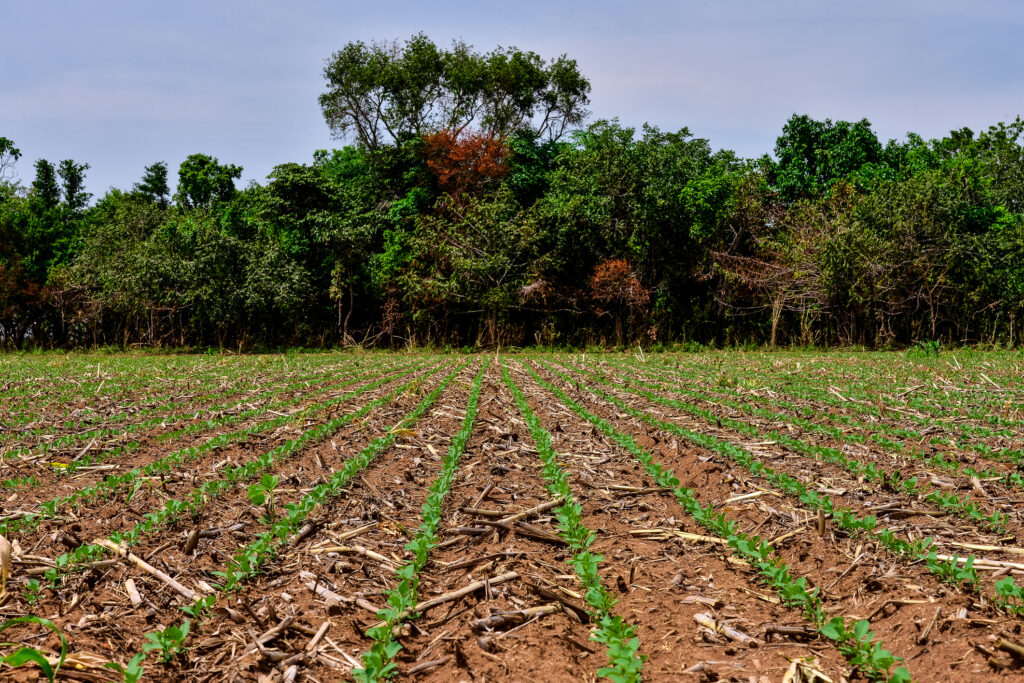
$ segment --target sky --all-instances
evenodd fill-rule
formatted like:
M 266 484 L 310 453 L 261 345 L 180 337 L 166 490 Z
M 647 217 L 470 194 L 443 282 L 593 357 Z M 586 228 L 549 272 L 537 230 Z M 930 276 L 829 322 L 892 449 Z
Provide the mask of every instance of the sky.
M 623 124 L 638 127 L 648 122 L 670 131 L 686 127 L 696 136 L 749 157 L 771 152 L 783 124 L 795 112 L 821 119 L 870 120 L 881 139 L 903 138 L 909 130 L 931 139 L 967 125 L 975 131 L 1024 114 L 1024 1 L 745 0 L 634 2 L 559 0 L 390 2 L 223 0 L 161 2 L 98 0 L 2 2 L 4 36 L 0 48 L 0 135 L 12 139 L 24 155 L 16 167 L 20 181 L 30 183 L 36 158 L 88 162 L 87 189 L 99 197 L 111 187 L 129 189 L 155 160 L 168 162 L 173 180 L 184 157 L 198 151 L 243 167 L 243 183 L 262 182 L 276 163 L 311 161 L 314 150 L 344 145 L 331 137 L 318 106 L 325 61 L 348 42 L 404 39 L 421 31 L 443 46 L 458 38 L 485 52 L 499 45 L 534 51 L 546 59 L 567 53 L 591 82 L 591 120 L 617 117 Z

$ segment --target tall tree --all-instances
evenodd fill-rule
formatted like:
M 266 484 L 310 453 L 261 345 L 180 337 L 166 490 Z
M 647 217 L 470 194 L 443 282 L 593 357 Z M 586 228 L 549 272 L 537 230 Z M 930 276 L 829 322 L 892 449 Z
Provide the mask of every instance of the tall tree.
M 133 191 L 145 196 L 162 207 L 166 206 L 170 191 L 168 183 L 168 166 L 166 162 L 160 161 L 146 167 L 141 181 L 133 186 Z
M 73 212 L 77 212 L 84 208 L 91 198 L 91 194 L 84 191 L 85 171 L 89 169 L 89 164 L 77 164 L 72 160 L 68 159 L 60 162 L 57 170 L 63 189 L 65 206 Z
M 34 198 L 39 205 L 47 209 L 56 207 L 60 201 L 60 189 L 57 182 L 56 172 L 53 164 L 44 159 L 38 159 L 35 165 L 35 178 L 32 184 L 32 191 Z
M 230 201 L 237 192 L 233 181 L 241 177 L 242 167 L 229 164 L 220 164 L 217 158 L 202 154 L 193 154 L 188 156 L 179 168 L 178 179 L 178 191 L 175 197 L 177 202 L 184 208 L 210 208 L 214 203 Z
M 835 182 L 862 168 L 866 164 L 879 162 L 882 157 L 882 147 L 866 118 L 854 123 L 845 121 L 815 120 L 806 115 L 793 115 L 787 122 L 774 148 L 778 162 L 777 185 L 784 199 L 791 201 L 816 196 L 825 191 Z
M 469 45 L 457 40 L 449 51 L 440 48 L 421 33 L 402 43 L 375 43 L 351 42 L 333 55 L 324 70 L 328 90 L 319 97 L 323 114 L 333 133 L 340 138 L 351 137 L 372 151 L 385 145 L 449 129 L 457 138 L 465 128 L 475 124 L 491 136 L 503 138 L 525 127 L 551 139 L 558 139 L 585 120 L 590 84 L 580 73 L 575 62 L 564 55 L 547 62 L 534 53 L 513 48 L 498 48 L 488 53 L 475 53 Z
M 8 138 L 0 136 L 0 183 L 13 177 L 14 173 L 13 167 L 15 163 L 21 156 L 20 150 L 14 146 L 14 142 Z

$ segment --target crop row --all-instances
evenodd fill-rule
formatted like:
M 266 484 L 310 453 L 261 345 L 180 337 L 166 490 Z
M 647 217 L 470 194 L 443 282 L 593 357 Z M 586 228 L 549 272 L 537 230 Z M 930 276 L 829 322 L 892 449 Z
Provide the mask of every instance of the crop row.
M 898 659 L 876 641 L 866 619 L 849 624 L 841 616 L 830 617 L 825 611 L 817 589 L 808 590 L 806 579 L 794 577 L 788 565 L 775 555 L 773 547 L 757 536 L 750 536 L 740 531 L 736 522 L 700 503 L 693 490 L 682 486 L 675 474 L 656 460 L 652 454 L 638 445 L 633 438 L 617 429 L 606 420 L 595 415 L 527 366 L 527 370 L 536 382 L 554 395 L 565 405 L 632 455 L 644 468 L 657 485 L 671 490 L 679 503 L 698 524 L 725 539 L 731 551 L 757 569 L 764 583 L 775 590 L 784 604 L 799 609 L 825 637 L 836 642 L 838 648 L 856 668 L 871 680 L 908 681 L 911 675 L 903 666 L 892 669 Z
M 678 409 L 711 423 L 717 422 L 747 436 L 769 439 L 801 455 L 838 466 L 856 477 L 863 477 L 865 481 L 879 484 L 909 496 L 920 496 L 940 509 L 965 519 L 992 532 L 1005 533 L 1008 517 L 998 511 L 989 512 L 966 496 L 939 490 L 927 480 L 917 477 L 904 477 L 900 469 L 880 468 L 873 462 L 853 458 L 839 449 L 808 442 L 777 430 L 766 430 L 737 419 L 722 415 L 687 402 L 666 398 L 643 388 L 650 387 L 661 390 L 669 388 L 662 384 L 650 383 L 626 378 L 623 383 L 616 383 L 616 387 L 666 406 Z M 980 473 L 972 469 L 958 466 L 955 473 L 979 477 L 991 476 L 991 473 Z M 670 391 L 703 399 L 700 393 L 673 386 Z M 818 426 L 792 421 L 802 427 Z M 933 465 L 936 458 L 928 458 L 928 462 Z M 829 434 L 840 439 L 841 435 Z
M 367 392 L 417 370 L 423 363 L 401 369 L 397 376 L 387 375 L 359 388 L 328 400 L 310 405 L 296 415 L 282 415 L 233 432 L 219 434 L 199 445 L 179 449 L 141 467 L 137 467 L 120 474 L 111 474 L 93 486 L 82 487 L 67 495 L 57 497 L 41 504 L 38 513 L 30 513 L 19 519 L 7 520 L 0 524 L 0 532 L 5 535 L 35 527 L 41 520 L 56 517 L 63 508 L 70 504 L 79 504 L 101 497 L 108 497 L 118 490 L 128 490 L 128 502 L 144 483 L 146 477 L 156 477 L 170 473 L 182 463 L 194 460 L 207 453 L 247 439 L 259 433 L 265 433 L 291 422 L 300 424 L 310 417 L 323 414 L 332 407 L 354 399 Z M 364 377 L 358 377 L 334 387 L 339 388 L 362 381 Z
M 326 372 L 321 370 L 293 378 L 286 384 L 267 389 L 267 384 L 265 380 L 255 387 L 267 390 L 254 394 L 247 392 L 231 401 L 210 405 L 210 402 L 241 393 L 235 384 L 221 385 L 207 393 L 192 396 L 189 401 L 168 401 L 148 409 L 138 410 L 136 404 L 132 404 L 132 411 L 106 417 L 101 426 L 74 433 L 60 435 L 35 446 L 25 445 L 10 448 L 3 454 L 5 458 L 26 457 L 32 460 L 34 455 L 41 455 L 87 441 L 91 442 L 113 436 L 121 437 L 137 431 L 163 425 L 192 416 L 192 420 L 197 419 L 201 413 L 214 414 L 230 410 L 244 404 L 262 401 L 279 393 L 294 391 L 300 388 L 308 388 L 311 382 L 323 378 Z M 53 429 L 51 425 L 39 429 Z
M 915 444 L 927 442 L 936 445 L 972 451 L 991 461 L 1018 466 L 1024 465 L 1024 451 L 1018 448 L 1000 447 L 996 448 L 975 439 L 959 438 L 955 439 L 929 434 L 945 422 L 926 420 L 922 423 L 927 431 L 888 424 L 878 407 L 856 403 L 852 407 L 833 393 L 819 395 L 814 399 L 869 417 L 870 423 L 858 420 L 844 413 L 830 414 L 780 398 L 774 390 L 768 404 L 795 413 L 799 418 L 777 415 L 807 429 L 818 430 L 858 442 L 870 441 L 894 452 L 920 458 L 929 464 L 954 473 L 983 478 L 1000 477 L 1009 485 L 1024 489 L 1024 480 L 1018 472 L 977 471 L 958 462 L 945 459 L 942 455 L 921 456 L 915 448 L 905 449 L 899 442 L 891 440 L 889 436 Z M 701 390 L 715 396 L 714 401 L 721 401 L 721 397 L 741 400 L 738 410 L 761 411 L 749 401 L 749 393 L 742 393 L 729 386 L 715 386 L 705 383 Z M 694 379 L 693 375 L 681 374 L 677 369 L 663 368 L 659 371 L 647 364 L 643 370 L 665 377 L 690 381 Z M 975 434 L 987 437 L 1013 437 L 1018 433 L 1012 430 L 992 430 L 974 429 Z M 852 434 L 847 430 L 815 424 L 817 420 L 828 420 L 853 428 L 858 433 Z M 807 396 L 797 391 L 797 396 Z M 760 401 L 766 400 L 758 395 Z
M 780 491 L 797 500 L 810 511 L 818 511 L 834 520 L 837 529 L 853 535 L 861 535 L 874 541 L 895 557 L 911 562 L 924 561 L 927 570 L 945 582 L 958 587 L 965 587 L 972 592 L 978 589 L 979 579 L 973 564 L 973 557 L 941 559 L 933 548 L 933 538 L 924 538 L 903 540 L 888 528 L 879 528 L 878 520 L 872 515 L 860 517 L 852 508 L 836 505 L 830 497 L 810 488 L 803 482 L 785 473 L 777 471 L 760 460 L 748 451 L 730 442 L 721 440 L 711 435 L 695 432 L 636 408 L 614 395 L 582 384 L 542 362 L 544 367 L 571 384 L 579 384 L 582 388 L 623 411 L 657 428 L 673 434 L 731 460 L 756 477 L 769 482 Z M 593 380 L 606 385 L 612 383 L 592 373 Z
M 281 517 L 271 523 L 268 529 L 234 555 L 223 571 L 213 572 L 220 580 L 215 587 L 216 593 L 199 597 L 193 604 L 182 608 L 191 616 L 200 618 L 207 614 L 216 602 L 217 594 L 225 596 L 238 590 L 261 571 L 262 567 L 276 556 L 284 546 L 292 542 L 307 518 L 315 508 L 340 494 L 353 478 L 368 467 L 377 456 L 393 444 L 398 435 L 416 424 L 459 372 L 466 368 L 470 360 L 457 367 L 420 401 L 416 407 L 383 435 L 374 439 L 368 446 L 346 460 L 340 469 L 334 471 L 328 479 L 314 488 L 297 502 L 286 505 Z M 187 619 L 179 626 L 168 627 L 152 637 L 157 640 L 180 643 L 189 632 L 191 620 Z M 314 429 L 324 437 L 341 424 L 334 420 Z M 168 639 L 165 635 L 169 630 L 172 636 Z

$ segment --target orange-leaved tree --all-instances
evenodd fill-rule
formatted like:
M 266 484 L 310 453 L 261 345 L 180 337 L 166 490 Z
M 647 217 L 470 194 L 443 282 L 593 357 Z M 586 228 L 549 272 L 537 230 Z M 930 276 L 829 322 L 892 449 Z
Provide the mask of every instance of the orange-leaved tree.
M 625 323 L 626 318 L 634 325 L 645 314 L 650 298 L 650 292 L 642 286 L 626 259 L 606 259 L 597 265 L 590 281 L 590 291 L 594 300 L 606 305 L 608 309 L 598 308 L 598 315 L 613 315 L 617 342 L 621 346 L 626 342 Z
M 437 179 L 439 189 L 450 196 L 454 202 L 461 203 L 464 196 L 477 194 L 505 175 L 507 169 L 505 163 L 508 151 L 504 141 L 495 135 L 471 131 L 442 130 L 424 136 L 426 158 L 428 167 Z

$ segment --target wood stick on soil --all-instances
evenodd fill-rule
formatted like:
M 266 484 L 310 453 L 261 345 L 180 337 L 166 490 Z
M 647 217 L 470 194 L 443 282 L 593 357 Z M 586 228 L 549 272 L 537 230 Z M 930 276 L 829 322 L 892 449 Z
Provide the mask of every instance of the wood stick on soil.
M 185 555 L 191 555 L 198 543 L 200 530 L 198 528 L 194 528 L 187 537 L 183 551 Z
M 484 509 L 472 507 L 463 507 L 459 509 L 465 513 L 484 517 L 501 518 L 506 514 L 503 511 Z
M 937 607 L 933 616 L 924 630 L 922 631 L 917 640 L 918 644 L 922 644 L 926 643 L 931 631 L 940 615 L 942 610 L 941 606 Z
M 411 668 L 407 672 L 408 675 L 414 675 L 428 672 L 448 662 L 453 657 L 449 656 L 446 656 L 441 658 L 421 663 Z
M 716 608 L 722 606 L 722 601 L 718 599 L 703 596 L 693 595 L 687 595 L 681 602 L 681 604 L 700 604 L 708 606 L 712 608 Z
M 695 534 L 674 529 L 656 528 L 650 529 L 639 529 L 629 531 L 630 535 L 642 536 L 643 535 L 662 535 L 666 537 L 675 537 L 690 541 L 712 543 L 722 545 L 727 545 L 728 541 L 722 538 Z
M 566 541 L 559 536 L 546 530 L 529 524 L 523 521 L 515 521 L 515 528 L 518 534 L 561 545 L 569 545 Z
M 1024 549 L 1015 547 L 965 543 L 950 541 L 939 541 L 939 545 L 958 547 L 972 550 L 998 552 L 1002 552 L 1012 554 L 1024 555 Z
M 347 531 L 340 534 L 330 534 L 333 539 L 337 542 L 343 542 L 377 526 L 376 521 Z
M 244 528 L 244 523 L 237 523 L 227 527 L 201 530 L 198 533 L 199 538 L 214 538 L 226 532 L 238 531 Z
M 121 557 L 125 557 L 140 568 L 158 579 L 176 591 L 190 601 L 194 601 L 197 597 L 197 593 L 188 588 L 165 573 L 149 564 L 142 559 L 130 552 L 120 547 L 108 539 L 97 539 L 94 543 L 110 550 Z
M 295 618 L 290 615 L 284 617 L 278 624 L 265 632 L 261 635 L 245 650 L 244 654 L 250 654 L 263 649 L 262 646 L 271 641 L 284 632 Z
M 561 498 L 550 501 L 521 512 L 502 518 L 500 521 L 504 523 L 512 523 L 551 509 L 560 505 L 565 501 Z
M 138 608 L 142 603 L 142 598 L 135 584 L 134 579 L 128 578 L 125 582 L 126 591 L 134 608 Z
M 466 513 L 484 517 L 494 517 L 499 518 L 496 523 L 501 525 L 506 528 L 510 528 L 510 525 L 515 522 L 551 509 L 562 504 L 563 500 L 560 498 L 553 501 L 549 501 L 542 504 L 526 510 L 506 516 L 504 512 L 494 510 L 482 509 L 475 507 L 464 507 L 460 510 Z
M 94 562 L 87 562 L 75 565 L 77 567 L 81 567 L 97 569 L 106 569 L 119 563 L 122 560 L 118 559 L 103 560 Z M 44 575 L 48 567 L 53 567 L 52 563 L 47 565 L 31 568 L 22 573 L 28 575 Z
M 567 614 L 572 616 L 581 623 L 586 624 L 590 622 L 590 615 L 584 608 L 574 603 L 560 593 L 540 585 L 527 582 L 527 584 L 537 595 L 543 599 L 556 601 L 561 604 Z
M 550 604 L 527 608 L 520 610 L 500 612 L 494 613 L 486 617 L 474 620 L 471 624 L 471 628 L 480 631 L 492 631 L 503 627 L 519 625 L 535 617 L 562 611 L 563 607 L 558 601 Z
M 516 557 L 524 554 L 524 551 L 504 551 L 473 558 L 468 558 L 449 563 L 437 560 L 436 563 L 448 570 L 460 569 L 497 559 Z M 482 530 L 484 533 L 488 530 Z
M 328 631 L 331 625 L 330 620 L 326 620 L 320 627 L 316 633 L 305 647 L 305 651 L 312 654 L 318 647 L 320 642 L 324 637 Z
M 761 644 L 758 640 L 739 630 L 725 624 L 717 622 L 711 615 L 704 613 L 698 613 L 693 616 L 695 622 L 714 632 L 724 635 L 730 639 L 752 647 L 755 647 Z
M 395 565 L 394 561 L 380 554 L 361 546 L 328 546 L 310 550 L 310 552 L 315 554 L 331 552 L 335 552 L 345 554 L 356 554 L 379 562 L 393 568 Z
M 331 590 L 321 583 L 316 575 L 303 569 L 299 574 L 300 579 L 308 581 L 305 585 L 326 601 L 334 601 L 338 603 L 352 603 L 363 609 L 375 614 L 380 611 L 380 608 L 375 606 L 364 598 L 350 598 L 339 594 Z
M 494 487 L 494 483 L 489 482 L 475 501 L 472 507 L 478 507 L 487 496 Z
M 1024 660 L 1024 646 L 1002 639 L 998 639 L 993 646 L 997 649 L 1002 650 L 1011 654 L 1015 659 Z
M 1001 561 L 982 558 L 976 558 L 973 566 L 977 569 L 994 569 L 1006 567 L 1013 569 L 1024 570 L 1024 563 L 1018 563 L 1006 561 Z M 951 561 L 955 560 L 958 564 L 966 564 L 968 558 L 961 556 L 953 556 L 941 554 L 937 554 L 936 559 L 943 561 Z
M 764 634 L 773 634 L 789 636 L 811 636 L 816 635 L 814 631 L 805 626 L 797 625 L 767 624 L 763 628 Z
M 451 601 L 456 600 L 473 593 L 487 586 L 492 586 L 519 578 L 520 576 L 518 572 L 513 571 L 487 579 L 474 582 L 460 589 L 417 604 L 410 612 L 424 612 L 434 607 Z M 373 626 L 382 626 L 385 622 L 379 622 Z M 403 619 L 408 613 L 402 615 Z
M 516 521 L 514 524 L 506 523 L 502 520 L 477 520 L 477 524 L 508 530 L 514 530 L 519 534 L 523 536 L 533 538 L 537 540 L 549 542 L 561 545 L 567 545 L 566 541 L 557 535 L 539 527 L 534 526 L 522 521 Z

